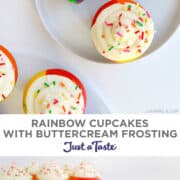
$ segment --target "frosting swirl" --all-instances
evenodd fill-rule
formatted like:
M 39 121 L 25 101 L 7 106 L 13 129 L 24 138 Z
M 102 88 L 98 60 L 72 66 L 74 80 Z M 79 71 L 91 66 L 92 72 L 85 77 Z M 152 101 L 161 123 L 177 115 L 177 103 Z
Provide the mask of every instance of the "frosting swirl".
M 50 162 L 48 163 L 43 165 L 40 170 L 38 174 L 38 176 L 37 174 L 39 180 L 50 180 L 48 179 L 57 180 L 66 180 L 68 177 L 68 175 L 64 173 L 64 171 L 54 162 Z
M 135 59 L 143 54 L 147 50 L 151 43 L 153 39 L 154 33 L 154 26 L 151 18 L 149 13 L 143 8 L 137 4 L 127 2 L 123 4 L 117 2 L 112 4 L 101 11 L 97 17 L 91 29 L 92 38 L 97 49 L 103 56 L 110 60 L 120 62 L 125 62 L 130 60 Z
M 15 71 L 13 66 L 9 58 L 0 47 L 0 102 L 6 99 L 9 94 L 10 94 L 14 87 L 16 82 L 15 82 L 16 80 L 15 75 Z
M 0 175 L 0 179 L 7 180 L 5 179 L 12 180 L 32 180 L 32 176 L 25 170 L 25 168 L 18 167 L 18 166 L 13 164 L 11 165 L 10 166 L 6 168 L 2 168 L 1 171 Z
M 50 74 L 52 75 L 45 75 L 38 78 L 31 83 L 26 94 L 24 107 L 25 105 L 26 112 L 34 114 L 81 114 L 84 112 L 85 106 L 85 98 L 83 94 L 83 91 L 78 84 L 73 81 L 67 77 L 58 75 L 54 75 Z
M 87 178 L 95 178 L 100 179 L 100 175 L 98 171 L 92 166 L 93 165 L 87 162 L 81 162 L 74 170 L 74 172 L 72 176 L 74 177 Z

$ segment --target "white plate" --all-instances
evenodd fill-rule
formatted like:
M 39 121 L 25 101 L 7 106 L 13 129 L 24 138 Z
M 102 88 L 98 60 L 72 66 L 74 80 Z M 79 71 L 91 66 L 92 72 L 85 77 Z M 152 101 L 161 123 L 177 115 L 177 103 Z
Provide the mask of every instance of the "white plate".
M 36 0 L 36 5 L 41 19 L 46 28 L 52 37 L 61 45 L 72 52 L 82 57 L 98 62 L 106 62 L 97 52 L 93 46 L 90 34 L 90 26 L 92 18 L 98 8 L 108 0 L 85 0 L 82 4 L 78 5 L 72 4 L 67 1 L 69 0 Z M 180 6 L 180 0 L 150 0 L 152 1 L 144 0 L 138 0 L 139 3 L 143 5 L 146 9 L 150 11 L 154 20 L 157 33 L 156 34 L 152 45 L 145 55 L 151 54 L 153 52 L 163 45 L 170 37 L 174 32 L 178 26 L 180 21 L 180 12 L 179 14 Z
M 30 55 L 17 54 L 15 57 L 16 59 L 18 64 L 19 74 L 18 82 L 13 92 L 8 99 L 4 102 L 0 103 L 0 114 L 22 114 L 23 112 L 22 105 L 22 101 L 23 91 L 25 86 L 27 82 L 33 75 L 42 70 L 52 68 L 62 68 L 68 70 L 72 72 L 74 70 L 68 69 L 67 69 L 62 65 L 56 64 L 48 60 L 38 57 Z M 96 114 L 94 113 L 103 114 L 110 113 L 109 109 L 108 108 L 94 89 L 88 84 L 87 83 L 88 81 L 79 77 L 84 83 L 85 87 L 87 91 L 87 109 L 86 113 L 91 114 Z

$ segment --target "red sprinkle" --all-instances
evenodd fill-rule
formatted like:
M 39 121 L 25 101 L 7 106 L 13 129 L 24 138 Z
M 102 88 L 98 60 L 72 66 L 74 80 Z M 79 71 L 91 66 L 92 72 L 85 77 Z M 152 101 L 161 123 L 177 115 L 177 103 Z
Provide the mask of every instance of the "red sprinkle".
M 144 38 L 144 32 L 142 32 L 141 37 L 142 41 Z
M 58 99 L 54 99 L 53 102 L 54 106 L 55 105 L 59 103 Z
M 119 16 L 119 21 L 123 15 L 122 12 Z
M 5 65 L 5 63 L 0 63 L 0 67 L 1 66 Z
M 141 49 L 138 49 L 138 52 L 141 53 L 142 52 Z
M 144 21 L 142 17 L 139 17 L 139 19 L 142 23 Z
M 113 23 L 110 23 L 105 21 L 105 25 L 108 26 L 113 26 Z
M 137 34 L 141 31 L 138 30 L 134 33 Z
M 6 98 L 4 94 L 2 94 L 2 97 L 5 101 Z
M 119 24 L 120 28 L 122 25 L 122 23 L 120 21 Z

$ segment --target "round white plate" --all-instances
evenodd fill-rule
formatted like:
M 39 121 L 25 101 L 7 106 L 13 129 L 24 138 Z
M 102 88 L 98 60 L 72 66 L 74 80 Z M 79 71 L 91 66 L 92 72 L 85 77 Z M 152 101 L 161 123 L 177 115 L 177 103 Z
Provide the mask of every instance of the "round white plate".
M 65 69 L 71 72 L 74 71 L 70 69 L 66 69 L 63 65 L 56 64 L 52 62 L 49 60 L 34 56 L 30 55 L 20 54 L 16 54 L 15 57 L 17 61 L 19 72 L 19 76 L 18 81 L 16 87 L 13 92 L 5 102 L 0 103 L 0 114 L 21 114 L 23 113 L 22 104 L 22 98 L 24 89 L 27 82 L 33 75 L 40 71 L 45 70 L 43 69 L 56 68 Z M 87 92 L 87 109 L 86 113 L 89 114 L 106 114 L 110 113 L 109 109 L 108 108 L 95 90 L 88 84 L 87 83 L 88 81 L 80 77 L 78 78 L 82 80 Z
M 36 0 L 36 5 L 41 19 L 46 28 L 52 37 L 62 46 L 74 53 L 80 56 L 93 61 L 100 62 L 106 62 L 103 57 L 100 56 L 95 49 L 92 42 L 90 32 L 90 27 L 92 18 L 99 7 L 108 0 L 86 0 L 82 3 L 78 5 L 69 3 L 68 0 Z M 138 2 L 144 6 L 151 13 L 155 23 L 156 33 L 154 40 L 150 49 L 146 52 L 145 56 L 152 53 L 164 44 L 170 37 L 174 32 L 178 26 L 180 21 L 180 15 L 179 11 L 180 7 L 180 0 L 150 0 L 152 1 L 144 0 L 138 0 Z

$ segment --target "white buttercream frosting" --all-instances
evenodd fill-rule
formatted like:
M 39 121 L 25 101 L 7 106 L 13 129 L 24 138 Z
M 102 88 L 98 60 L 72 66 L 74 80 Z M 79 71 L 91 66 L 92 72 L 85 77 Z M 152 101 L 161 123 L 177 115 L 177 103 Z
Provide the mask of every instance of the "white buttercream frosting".
M 82 89 L 74 82 L 68 78 L 63 76 L 55 75 L 45 75 L 35 80 L 32 84 L 28 90 L 27 96 L 25 102 L 28 113 L 35 114 L 82 114 L 84 110 L 85 104 L 84 98 L 82 93 Z
M 4 52 L 0 50 L 0 101 L 2 101 L 10 94 L 13 89 L 15 85 L 15 73 L 14 68 L 9 59 Z
M 83 162 L 81 163 L 74 169 L 73 173 L 73 177 L 77 177 L 88 178 L 99 178 L 101 177 L 99 172 L 95 169 L 93 165 L 87 162 Z
M 38 174 L 37 175 L 39 180 L 67 180 L 68 176 L 68 174 L 67 174 L 62 170 L 64 169 L 62 169 L 54 162 L 50 162 L 48 163 L 43 165 L 40 170 Z
M 16 165 L 13 164 L 11 165 L 10 166 L 6 168 L 2 168 L 1 171 L 0 176 L 0 180 L 32 180 L 32 176 L 26 171 L 26 169 L 19 167 Z
M 140 6 L 136 4 L 130 3 L 120 4 L 122 3 L 116 3 L 111 5 L 103 10 L 98 16 L 94 25 L 92 26 L 91 31 L 92 37 L 95 45 L 100 54 L 110 60 L 122 62 L 137 58 L 143 54 L 150 46 L 154 36 L 154 25 L 152 20 L 148 12 Z

